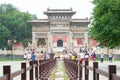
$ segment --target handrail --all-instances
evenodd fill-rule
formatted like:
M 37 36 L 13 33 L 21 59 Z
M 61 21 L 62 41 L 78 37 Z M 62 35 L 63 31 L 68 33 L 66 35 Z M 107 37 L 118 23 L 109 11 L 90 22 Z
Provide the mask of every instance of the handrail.
M 109 76 L 108 72 L 103 71 L 99 69 L 95 69 L 96 71 L 96 73 L 100 74 L 108 78 L 109 78 Z
M 25 72 L 23 68 L 22 70 L 17 71 L 11 74 L 12 79 L 13 78 L 19 75 L 24 73 Z
M 7 80 L 8 78 L 8 74 L 4 75 L 1 77 L 0 76 L 0 80 Z
M 84 68 L 85 68 L 84 71 L 85 69 L 84 73 L 85 71 L 84 77 L 85 75 L 85 80 L 89 80 L 89 70 L 93 71 L 93 80 L 99 80 L 99 75 L 101 75 L 109 79 L 110 80 L 120 80 L 120 76 L 116 75 L 116 65 L 109 65 L 108 68 L 108 72 L 98 69 L 98 62 L 93 62 L 93 67 L 89 66 L 89 61 L 85 61 L 85 64 L 82 64 L 82 62 L 78 60 L 64 59 L 64 63 L 66 68 L 65 68 L 71 80 L 72 79 L 76 79 L 77 80 L 77 77 L 72 75 L 72 73 L 75 74 L 76 73 L 80 73 L 75 75 L 78 75 L 78 80 L 82 80 L 83 73 L 82 75 L 83 71 L 82 73 L 83 69 Z M 76 64 L 75 66 L 76 62 L 80 63 L 77 65 Z M 77 69 L 74 68 L 77 67 Z
M 21 63 L 21 70 L 19 70 L 13 73 L 11 73 L 11 66 L 10 65 L 8 66 L 3 66 L 3 73 L 4 75 L 0 77 L 0 80 L 12 80 L 13 78 L 19 76 L 17 75 L 21 75 L 21 80 L 26 80 L 26 75 L 28 70 L 30 75 L 29 78 L 30 76 L 30 80 L 34 80 L 34 78 L 37 80 L 42 79 L 40 80 L 46 79 L 44 80 L 49 80 L 45 78 L 50 76 L 48 76 L 48 75 L 54 67 L 56 63 L 56 59 L 49 59 L 47 60 L 41 60 L 32 62 L 32 61 L 29 62 L 30 66 L 28 67 L 26 67 L 27 62 L 26 64 L 26 62 Z M 36 69 L 33 69 L 34 68 Z M 44 73 L 45 72 L 47 73 Z
M 120 76 L 116 75 L 117 74 L 112 74 L 113 78 L 113 80 L 120 80 Z

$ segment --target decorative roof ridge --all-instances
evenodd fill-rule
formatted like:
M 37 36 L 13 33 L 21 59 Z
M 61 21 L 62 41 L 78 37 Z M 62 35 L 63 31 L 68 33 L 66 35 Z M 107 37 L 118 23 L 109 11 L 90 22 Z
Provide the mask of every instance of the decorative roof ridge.
M 72 11 L 72 8 L 68 9 L 51 9 L 47 8 L 47 11 Z

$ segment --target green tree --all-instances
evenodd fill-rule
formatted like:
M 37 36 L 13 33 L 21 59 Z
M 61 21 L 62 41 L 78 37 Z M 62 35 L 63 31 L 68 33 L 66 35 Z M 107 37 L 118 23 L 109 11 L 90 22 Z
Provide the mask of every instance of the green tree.
M 7 39 L 10 35 L 10 31 L 4 26 L 0 24 L 0 47 L 5 47 L 7 44 Z
M 36 16 L 34 15 L 29 14 L 31 13 L 26 12 L 22 12 L 20 11 L 12 5 L 10 4 L 1 4 L 0 7 L 0 21 L 1 25 L 4 25 L 10 32 L 10 34 L 8 38 L 5 39 L 17 40 L 15 41 L 20 42 L 22 42 L 24 46 L 27 46 L 28 41 L 31 41 L 32 39 L 32 31 L 31 27 L 28 23 L 28 21 L 32 19 L 36 19 Z
M 38 47 L 40 44 L 42 47 L 46 45 L 46 43 L 45 38 L 39 38 L 37 43 Z
M 92 22 L 91 24 L 90 31 L 89 33 L 92 38 L 99 42 L 100 46 L 109 48 L 113 49 L 111 48 L 115 48 L 119 46 L 120 46 L 120 15 L 119 17 L 120 13 L 120 0 L 93 0 L 93 3 L 95 6 L 93 10 L 93 14 L 92 12 L 93 15 L 91 19 L 92 19 L 91 22 Z

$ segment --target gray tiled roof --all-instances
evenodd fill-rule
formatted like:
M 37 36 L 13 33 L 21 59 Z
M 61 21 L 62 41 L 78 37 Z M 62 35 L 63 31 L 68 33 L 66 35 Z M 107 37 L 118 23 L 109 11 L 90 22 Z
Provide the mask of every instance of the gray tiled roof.
M 47 13 L 77 13 L 71 9 L 73 8 L 69 9 L 49 9 L 48 7 L 47 11 L 43 12 L 46 14 Z
M 91 22 L 87 19 L 72 19 L 71 22 Z

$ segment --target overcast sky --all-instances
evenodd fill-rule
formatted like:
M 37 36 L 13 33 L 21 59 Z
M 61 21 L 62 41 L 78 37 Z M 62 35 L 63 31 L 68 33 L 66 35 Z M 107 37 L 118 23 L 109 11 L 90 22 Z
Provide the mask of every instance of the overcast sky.
M 93 4 L 89 1 L 93 1 L 91 0 L 0 0 L 0 4 L 7 3 L 13 4 L 16 8 L 17 7 L 20 11 L 24 11 L 24 12 L 28 11 L 29 13 L 37 15 L 38 18 L 47 18 L 46 15 L 43 14 L 43 11 L 47 11 L 47 8 L 54 9 L 68 9 L 72 8 L 74 12 L 75 10 L 77 13 L 72 17 L 75 18 L 86 18 L 86 17 L 90 18 L 92 12 L 93 6 Z

